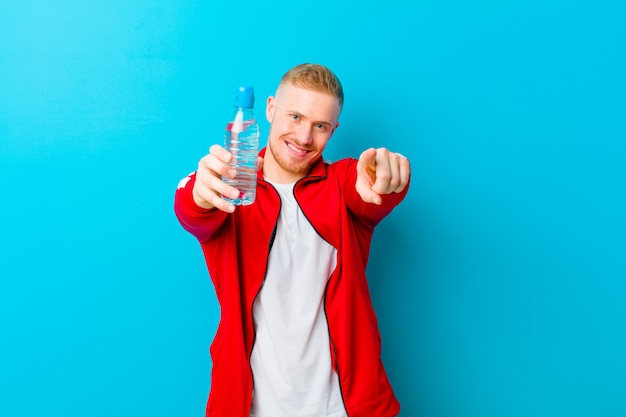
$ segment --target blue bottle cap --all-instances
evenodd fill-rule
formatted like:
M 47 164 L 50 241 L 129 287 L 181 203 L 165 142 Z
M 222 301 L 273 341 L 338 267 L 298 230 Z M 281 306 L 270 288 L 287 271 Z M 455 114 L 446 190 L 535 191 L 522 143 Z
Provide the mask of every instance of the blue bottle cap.
M 240 86 L 237 90 L 235 96 L 235 107 L 252 108 L 254 107 L 254 88 L 251 86 Z

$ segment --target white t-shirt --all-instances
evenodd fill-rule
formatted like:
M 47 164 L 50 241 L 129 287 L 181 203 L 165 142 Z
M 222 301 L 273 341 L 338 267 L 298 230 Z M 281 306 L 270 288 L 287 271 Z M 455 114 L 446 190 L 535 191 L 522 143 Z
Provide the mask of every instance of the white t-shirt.
M 293 195 L 294 184 L 273 184 L 280 196 L 282 204 L 273 245 L 269 257 L 266 279 L 253 305 L 253 315 L 256 332 L 255 344 L 250 358 L 254 382 L 251 417 L 346 417 L 337 375 L 332 367 L 330 355 L 329 334 L 324 308 L 324 295 L 327 282 L 336 267 L 336 249 L 320 237 L 303 214 Z

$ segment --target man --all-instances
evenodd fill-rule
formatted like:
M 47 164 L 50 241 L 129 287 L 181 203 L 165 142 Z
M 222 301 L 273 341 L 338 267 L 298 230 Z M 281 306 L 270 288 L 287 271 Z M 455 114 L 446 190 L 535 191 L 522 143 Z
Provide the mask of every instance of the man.
M 210 349 L 213 361 L 212 382 L 206 413 L 210 417 L 390 417 L 399 414 L 399 407 L 380 359 L 380 337 L 369 294 L 365 273 L 373 229 L 404 197 L 408 189 L 410 166 L 406 158 L 383 148 L 365 150 L 358 159 L 345 159 L 329 165 L 323 161 L 322 152 L 337 127 L 343 103 L 343 89 L 337 77 L 326 67 L 314 64 L 302 64 L 291 69 L 283 77 L 274 96 L 267 99 L 266 116 L 271 125 L 267 147 L 260 152 L 256 201 L 252 205 L 235 207 L 224 200 L 221 196 L 238 196 L 238 191 L 222 181 L 222 176 L 234 177 L 235 171 L 227 164 L 233 156 L 220 146 L 211 146 L 209 154 L 200 160 L 197 171 L 182 181 L 176 193 L 175 210 L 182 225 L 200 241 L 221 308 L 220 324 Z

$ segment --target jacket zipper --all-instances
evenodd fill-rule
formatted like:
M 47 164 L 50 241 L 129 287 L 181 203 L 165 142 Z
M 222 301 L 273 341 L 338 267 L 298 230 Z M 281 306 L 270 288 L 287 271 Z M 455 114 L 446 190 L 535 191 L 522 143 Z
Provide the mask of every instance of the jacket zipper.
M 337 349 L 332 337 L 330 330 L 330 325 L 326 311 L 326 297 L 329 283 L 333 275 L 331 275 L 326 286 L 326 289 L 324 293 L 324 314 L 326 319 L 329 341 L 332 348 L 332 352 L 334 357 L 334 363 L 335 371 L 337 374 L 340 393 L 346 416 L 350 417 L 349 416 L 346 406 L 345 398 L 341 381 L 341 372 L 339 366 L 337 353 Z
M 266 266 L 264 275 L 263 280 L 256 293 L 252 303 L 250 316 L 253 320 L 254 316 L 253 312 L 256 301 L 266 281 L 267 275 L 267 265 L 269 258 L 269 254 L 273 245 L 276 236 L 278 221 L 277 217 L 275 221 L 268 246 L 268 257 L 266 260 Z M 253 371 L 251 365 L 251 356 L 255 346 L 257 333 L 253 322 L 253 341 L 248 361 L 252 378 L 252 391 L 250 399 L 250 409 L 248 414 L 250 414 L 252 405 L 252 399 L 254 391 L 254 382 Z M 282 209 L 282 202 L 279 197 L 279 206 L 278 217 Z M 271 184 L 267 183 L 273 189 L 278 197 L 278 193 Z

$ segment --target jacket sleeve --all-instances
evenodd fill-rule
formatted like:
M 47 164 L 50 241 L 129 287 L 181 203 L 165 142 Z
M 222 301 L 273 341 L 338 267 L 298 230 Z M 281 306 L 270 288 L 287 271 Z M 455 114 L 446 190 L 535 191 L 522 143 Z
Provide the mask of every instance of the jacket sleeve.
M 193 199 L 192 192 L 196 177 L 195 172 L 181 180 L 175 194 L 174 209 L 177 217 L 183 228 L 194 236 L 202 243 L 208 241 L 216 233 L 229 214 L 217 209 L 205 209 L 197 205 Z
M 395 208 L 405 197 L 408 192 L 409 184 L 400 192 L 382 195 L 382 205 L 377 205 L 363 201 L 361 197 L 356 190 L 357 170 L 356 172 L 357 159 L 347 159 L 345 162 L 345 170 L 342 175 L 344 179 L 342 186 L 342 191 L 347 205 L 351 212 L 352 212 L 366 224 L 372 228 L 375 226 Z

